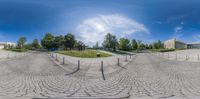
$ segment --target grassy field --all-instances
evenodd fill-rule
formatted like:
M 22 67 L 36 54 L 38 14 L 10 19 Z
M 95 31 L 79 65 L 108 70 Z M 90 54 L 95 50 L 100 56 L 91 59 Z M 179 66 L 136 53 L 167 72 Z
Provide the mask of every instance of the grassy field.
M 7 49 L 5 50 L 16 52 L 27 52 L 29 50 L 25 49 Z
M 79 51 L 73 50 L 71 51 L 56 51 L 56 53 L 62 54 L 70 56 L 78 57 L 85 58 L 99 58 L 95 55 L 98 53 L 100 53 L 100 57 L 108 57 L 113 55 L 99 51 L 93 50 L 89 50 Z

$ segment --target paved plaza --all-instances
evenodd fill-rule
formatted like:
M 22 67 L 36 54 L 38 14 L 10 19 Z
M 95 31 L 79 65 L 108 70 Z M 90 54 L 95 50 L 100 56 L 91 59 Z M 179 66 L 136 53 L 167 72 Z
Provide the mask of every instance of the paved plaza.
M 169 59 L 163 56 L 158 53 L 138 53 L 131 56 L 121 55 L 115 55 L 111 57 L 94 59 L 82 58 L 76 58 L 68 56 L 64 56 L 59 54 L 42 52 L 31 52 L 22 54 L 17 57 L 13 56 L 8 58 L 2 55 L 6 56 L 14 52 L 7 52 L 1 51 L 0 72 L 0 98 L 10 97 L 12 98 L 16 97 L 20 99 L 39 98 L 56 98 L 60 99 L 65 98 L 88 98 L 92 99 L 97 98 L 105 98 L 109 99 L 111 98 L 116 99 L 114 98 L 143 99 L 185 99 L 189 98 L 194 99 L 198 99 L 200 95 L 200 63 L 196 61 L 181 61 L 174 59 Z M 103 62 L 103 74 L 102 71 L 102 60 Z M 102 78 L 104 73 L 105 80 Z

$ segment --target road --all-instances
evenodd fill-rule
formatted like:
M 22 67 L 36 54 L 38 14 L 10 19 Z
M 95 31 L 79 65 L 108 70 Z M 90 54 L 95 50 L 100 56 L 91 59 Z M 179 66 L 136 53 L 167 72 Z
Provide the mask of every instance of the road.
M 106 80 L 102 80 L 102 77 L 98 76 L 95 78 L 87 76 L 88 67 L 82 68 L 78 71 L 72 74 L 69 74 L 75 70 L 70 69 L 66 70 L 59 64 L 57 64 L 55 60 L 50 57 L 48 53 L 42 52 L 36 52 L 25 56 L 13 59 L 1 61 L 0 64 L 0 97 L 18 97 L 39 98 L 37 97 L 45 98 L 49 97 L 56 98 L 70 97 L 75 98 L 116 98 L 144 99 L 162 99 L 167 98 L 171 99 L 180 98 L 194 98 L 200 96 L 200 67 L 200 63 L 196 62 L 181 62 L 173 60 L 169 60 L 149 53 L 142 53 L 135 55 L 129 63 L 123 67 L 118 66 L 112 68 L 117 68 L 117 71 L 113 71 L 112 73 L 106 74 Z

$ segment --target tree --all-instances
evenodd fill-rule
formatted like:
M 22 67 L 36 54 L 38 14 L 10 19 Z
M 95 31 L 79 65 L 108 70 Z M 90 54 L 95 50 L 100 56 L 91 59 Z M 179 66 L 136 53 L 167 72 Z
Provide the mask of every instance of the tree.
M 66 35 L 65 34 L 64 41 L 65 39 L 64 43 L 65 47 L 70 49 L 70 51 L 73 47 L 74 48 L 76 42 L 75 37 L 73 34 L 69 33 Z
M 80 51 L 85 49 L 85 46 L 83 42 L 79 41 L 77 43 L 76 41 L 75 47 Z
M 47 33 L 43 39 L 42 39 L 41 43 L 44 48 L 48 49 L 53 48 L 54 38 L 54 37 L 51 33 Z
M 109 50 L 112 49 L 114 51 L 116 51 L 116 48 L 118 44 L 118 42 L 115 35 L 113 35 L 109 33 L 105 36 L 102 46 L 103 44 L 103 47 L 109 49 Z
M 138 47 L 137 41 L 134 39 L 133 38 L 131 42 L 132 48 L 132 49 L 136 50 Z
M 142 41 L 140 40 L 137 41 L 138 49 L 142 49 L 142 45 L 141 47 L 142 44 Z
M 119 47 L 120 49 L 125 51 L 130 50 L 130 43 L 129 39 L 125 38 L 120 38 L 119 43 Z
M 155 49 L 159 49 L 163 48 L 163 45 L 161 41 L 159 39 L 158 41 L 153 43 L 153 48 Z
M 149 44 L 149 49 L 153 49 L 153 45 L 151 44 Z
M 33 49 L 39 49 L 40 47 L 40 45 L 38 39 L 34 39 L 31 45 Z
M 18 44 L 17 44 L 20 49 L 23 48 L 24 48 L 24 46 L 26 42 L 27 41 L 25 37 L 20 37 L 18 41 Z
M 99 49 L 99 44 L 100 43 L 96 42 L 95 46 L 92 47 L 95 49 Z
M 60 36 L 56 36 L 54 40 L 53 45 L 56 49 L 60 48 L 64 46 L 64 38 L 61 34 Z

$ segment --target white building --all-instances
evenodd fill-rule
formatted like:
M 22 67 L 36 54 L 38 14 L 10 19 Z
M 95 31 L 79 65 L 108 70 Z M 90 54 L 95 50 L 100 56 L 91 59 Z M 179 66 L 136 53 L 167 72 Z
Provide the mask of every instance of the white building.
M 6 46 L 11 46 L 15 47 L 16 45 L 16 43 L 10 42 L 0 42 L 0 49 L 2 49 Z

